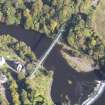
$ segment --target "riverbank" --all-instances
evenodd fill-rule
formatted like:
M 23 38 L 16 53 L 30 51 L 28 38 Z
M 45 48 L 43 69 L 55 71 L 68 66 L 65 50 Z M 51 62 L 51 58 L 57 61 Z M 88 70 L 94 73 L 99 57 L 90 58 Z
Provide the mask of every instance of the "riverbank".
M 34 79 L 30 80 L 27 77 L 34 69 L 37 66 L 33 63 L 37 60 L 34 53 L 31 51 L 30 47 L 25 44 L 24 42 L 20 42 L 20 41 L 14 38 L 9 35 L 1 35 L 0 38 L 0 56 L 2 56 L 4 57 L 6 61 L 4 65 L 1 68 L 0 66 L 0 71 L 1 71 L 7 76 L 8 80 L 6 86 L 4 87 L 0 84 L 3 93 L 4 90 L 2 89 L 5 89 L 5 98 L 3 98 L 0 102 L 2 101 L 3 103 L 4 99 L 7 99 L 7 105 L 11 104 L 12 105 L 21 105 L 19 104 L 25 105 L 25 103 L 29 105 L 35 103 L 37 104 L 39 102 L 44 104 L 45 103 L 48 105 L 52 105 L 53 103 L 50 96 L 51 87 L 52 79 L 53 74 L 49 72 L 46 72 L 45 68 L 42 68 L 39 73 Z M 19 62 L 22 66 L 21 71 L 17 72 L 17 67 L 19 66 L 14 62 Z M 33 100 L 31 99 L 33 96 Z M 25 97 L 25 102 L 24 100 Z M 3 105 L 5 105 L 4 103 Z
M 92 58 L 85 54 L 86 55 L 80 55 L 80 52 L 77 50 L 72 48 L 65 43 L 63 43 L 59 42 L 58 44 L 62 46 L 61 53 L 63 57 L 72 68 L 78 72 L 90 72 L 95 70 L 99 70 L 100 68 L 98 64 L 96 66 L 96 63 Z M 76 57 L 74 53 L 77 53 L 77 55 Z

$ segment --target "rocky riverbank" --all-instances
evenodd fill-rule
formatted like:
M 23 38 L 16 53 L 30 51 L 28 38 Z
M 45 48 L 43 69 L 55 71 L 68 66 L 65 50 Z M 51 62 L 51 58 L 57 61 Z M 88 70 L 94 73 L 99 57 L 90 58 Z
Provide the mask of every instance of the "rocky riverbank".
M 96 69 L 98 70 L 99 69 L 99 65 L 95 65 L 95 64 L 94 60 L 88 57 L 89 56 L 80 57 L 76 57 L 72 56 L 65 51 L 63 50 L 62 49 L 61 53 L 64 58 L 71 67 L 75 69 L 73 70 L 76 70 L 78 72 L 90 72 Z

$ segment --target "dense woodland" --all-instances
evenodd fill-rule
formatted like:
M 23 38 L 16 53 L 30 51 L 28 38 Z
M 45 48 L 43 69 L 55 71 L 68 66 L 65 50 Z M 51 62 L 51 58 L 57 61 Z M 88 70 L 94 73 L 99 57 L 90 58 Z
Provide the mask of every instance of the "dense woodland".
M 25 29 L 29 29 L 37 31 L 44 33 L 45 33 L 49 36 L 51 36 L 51 33 L 54 33 L 59 27 L 62 24 L 69 19 L 70 15 L 73 13 L 75 6 L 75 2 L 72 0 L 39 0 L 0 0 L 0 21 L 3 22 L 7 23 L 9 25 L 15 24 L 16 25 L 21 24 Z

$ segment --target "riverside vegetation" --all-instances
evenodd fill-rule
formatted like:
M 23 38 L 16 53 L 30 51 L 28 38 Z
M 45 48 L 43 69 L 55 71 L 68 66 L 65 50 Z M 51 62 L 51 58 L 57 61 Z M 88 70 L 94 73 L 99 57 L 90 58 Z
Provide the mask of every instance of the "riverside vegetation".
M 104 1 L 101 3 L 96 0 L 96 3 L 92 2 L 94 1 L 86 0 L 7 0 L 0 0 L 0 21 L 9 25 L 14 25 L 12 24 L 19 25 L 20 25 L 26 29 L 29 29 L 43 33 L 44 33 L 49 37 L 54 37 L 54 35 L 62 24 L 63 24 L 69 20 L 68 24 L 70 23 L 69 27 L 68 25 L 68 30 L 70 31 L 65 32 L 65 34 L 64 36 L 67 40 L 68 45 L 74 49 L 76 49 L 79 53 L 84 54 L 88 54 L 88 55 L 93 57 L 96 61 L 103 58 L 104 56 L 104 48 L 105 44 L 102 38 L 100 37 L 103 35 L 99 35 L 102 33 L 97 33 L 92 24 L 94 23 L 95 19 L 95 17 L 98 18 L 97 14 L 98 14 L 99 8 L 100 7 L 96 5 L 104 5 Z M 100 14 L 102 13 L 100 12 L 99 12 Z M 98 27 L 97 31 L 99 29 Z M 99 28 L 102 29 L 104 28 Z
M 39 31 L 37 32 L 44 33 L 48 38 L 53 38 L 54 36 L 57 32 L 60 26 L 67 22 L 68 26 L 64 33 L 62 40 L 62 43 L 69 47 L 69 55 L 76 57 L 85 57 L 85 56 L 94 60 L 95 64 L 97 64 L 101 66 L 105 64 L 105 52 L 104 29 L 105 25 L 103 23 L 105 22 L 103 14 L 104 8 L 105 3 L 104 0 L 100 0 L 100 2 L 95 3 L 91 0 L 0 0 L 0 22 L 4 23 L 8 25 L 19 25 L 24 28 L 28 30 Z M 5 66 L 2 71 L 9 78 L 9 82 L 7 83 L 8 91 L 10 91 L 12 99 L 11 103 L 14 105 L 52 105 L 52 102 L 50 98 L 49 100 L 49 93 L 46 93 L 46 90 L 50 90 L 48 88 L 51 83 L 52 79 L 52 75 L 48 72 L 47 74 L 42 72 L 40 72 L 39 76 L 30 81 L 25 78 L 25 74 L 21 73 L 14 78 L 14 75 L 9 71 L 7 66 Z M 36 57 L 35 56 L 32 52 L 30 48 L 26 46 L 23 42 L 20 42 L 13 38 L 8 35 L 6 36 L 1 36 L 0 39 L 0 55 L 5 57 L 8 60 L 18 60 L 22 62 L 27 64 L 27 66 L 30 70 L 26 71 L 29 75 L 30 73 L 34 67 L 34 66 L 33 62 L 37 61 Z M 3 101 L 1 95 L 0 100 L 0 102 L 4 105 L 8 105 L 9 103 L 7 99 L 7 101 Z M 21 81 L 23 85 L 22 87 L 21 85 Z M 103 20 L 102 22 L 100 21 Z M 28 62 L 29 64 L 26 63 Z
M 0 37 L 0 56 L 3 56 L 6 60 L 7 64 L 3 65 L 3 67 L 1 67 L 0 71 L 7 76 L 8 80 L 5 86 L 6 92 L 9 94 L 2 95 L 4 94 L 0 94 L 0 104 L 7 105 L 52 105 L 52 102 L 50 98 L 50 89 L 52 81 L 52 74 L 48 72 L 46 72 L 42 70 L 40 72 L 36 77 L 30 80 L 27 76 L 30 74 L 35 67 L 34 61 L 35 63 L 37 59 L 34 54 L 31 50 L 25 43 L 21 42 L 20 42 L 14 38 L 9 35 L 3 35 L 1 36 Z M 11 66 L 8 62 L 14 62 L 17 61 L 22 62 L 25 66 L 26 72 L 20 72 L 17 74 L 11 70 L 12 69 L 8 67 Z M 16 53 L 17 52 L 19 53 Z M 5 100 L 7 101 L 4 101 Z

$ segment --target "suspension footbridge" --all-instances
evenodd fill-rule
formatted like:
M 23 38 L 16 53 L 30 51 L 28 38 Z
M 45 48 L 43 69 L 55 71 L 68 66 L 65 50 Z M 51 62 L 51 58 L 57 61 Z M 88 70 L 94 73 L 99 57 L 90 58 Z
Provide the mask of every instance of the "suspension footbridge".
M 33 78 L 35 75 L 39 70 L 39 69 L 48 56 L 57 43 L 62 36 L 64 31 L 65 31 L 65 27 L 67 26 L 64 25 L 62 26 L 61 27 L 55 37 L 53 41 L 45 53 L 41 58 L 37 64 L 36 67 L 30 76 L 30 78 Z

